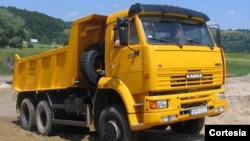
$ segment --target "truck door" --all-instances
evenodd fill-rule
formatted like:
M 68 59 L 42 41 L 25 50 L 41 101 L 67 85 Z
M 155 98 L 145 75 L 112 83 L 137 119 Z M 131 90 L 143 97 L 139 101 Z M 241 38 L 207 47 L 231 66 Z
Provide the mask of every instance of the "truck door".
M 114 77 L 118 78 L 124 82 L 129 89 L 131 93 L 136 93 L 141 89 L 142 83 L 142 48 L 139 44 L 138 32 L 136 27 L 135 20 L 132 20 L 128 22 L 128 35 L 127 33 L 128 41 L 128 45 L 124 46 L 118 46 L 120 47 L 115 46 L 111 48 L 110 57 L 110 73 L 112 77 Z M 115 41 L 114 42 L 118 39 L 118 30 L 114 30 L 114 36 Z

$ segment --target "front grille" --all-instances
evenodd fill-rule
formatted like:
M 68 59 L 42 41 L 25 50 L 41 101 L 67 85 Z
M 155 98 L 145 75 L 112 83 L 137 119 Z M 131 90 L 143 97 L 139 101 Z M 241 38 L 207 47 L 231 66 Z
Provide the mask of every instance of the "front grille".
M 170 81 L 170 86 L 173 87 L 193 86 L 200 85 L 213 84 L 213 74 L 203 74 L 203 77 L 200 79 L 188 79 L 187 80 L 186 75 L 176 75 L 170 76 L 171 82 Z
M 199 86 L 206 86 L 220 84 L 222 81 L 222 73 L 221 69 L 215 68 L 213 69 L 202 69 L 196 70 L 198 69 L 188 70 L 181 70 L 183 69 L 177 70 L 158 70 L 158 74 L 157 76 L 158 78 L 157 85 L 159 89 L 171 88 L 175 88 L 186 87 L 184 88 Z M 187 74 L 202 74 L 202 77 L 198 78 L 187 78 Z

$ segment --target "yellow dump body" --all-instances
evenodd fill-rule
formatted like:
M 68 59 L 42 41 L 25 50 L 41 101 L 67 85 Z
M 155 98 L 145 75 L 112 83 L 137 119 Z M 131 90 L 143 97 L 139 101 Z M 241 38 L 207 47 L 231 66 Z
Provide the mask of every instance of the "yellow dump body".
M 35 91 L 57 89 L 64 89 L 70 87 L 74 87 L 76 81 L 83 78 L 80 73 L 79 66 L 79 60 L 81 52 L 85 49 L 92 44 L 97 43 L 104 41 L 105 25 L 107 17 L 100 15 L 93 14 L 77 20 L 72 23 L 71 33 L 68 45 L 64 46 L 54 49 L 38 54 L 29 57 L 21 58 L 17 53 L 15 56 L 15 63 L 13 81 L 13 88 L 18 91 Z

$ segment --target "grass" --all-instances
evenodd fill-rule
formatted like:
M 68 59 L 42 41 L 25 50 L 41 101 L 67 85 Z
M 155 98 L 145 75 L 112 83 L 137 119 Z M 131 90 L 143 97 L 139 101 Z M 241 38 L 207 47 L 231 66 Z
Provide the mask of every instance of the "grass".
M 236 76 L 242 76 L 250 74 L 250 54 L 244 53 L 226 53 L 225 56 L 226 54 L 227 68 L 227 72 L 228 74 L 232 74 Z
M 11 74 L 11 68 L 6 65 L 6 59 L 8 56 L 12 56 L 16 53 L 18 53 L 22 59 L 22 57 L 23 57 L 32 55 L 38 53 L 43 52 L 47 50 L 55 48 L 61 46 L 59 45 L 48 45 L 36 44 L 34 48 L 29 48 L 25 47 L 22 49 L 7 48 L 3 49 L 0 48 L 0 75 L 7 75 Z M 244 53 L 226 53 L 227 69 L 227 74 L 232 74 L 235 76 L 243 76 L 249 74 L 250 74 L 250 54 Z
M 21 58 L 24 57 L 39 53 L 57 47 L 57 45 L 49 45 L 35 44 L 34 48 L 30 48 L 24 47 L 22 49 L 12 48 L 0 48 L 0 75 L 7 75 L 11 74 L 12 70 L 11 69 L 6 63 L 7 57 L 13 57 L 17 52 Z

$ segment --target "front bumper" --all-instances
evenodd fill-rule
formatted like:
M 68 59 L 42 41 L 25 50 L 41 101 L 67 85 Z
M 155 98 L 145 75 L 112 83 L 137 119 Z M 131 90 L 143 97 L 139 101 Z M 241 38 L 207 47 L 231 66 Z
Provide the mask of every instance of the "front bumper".
M 139 130 L 146 129 L 150 128 L 154 126 L 165 125 L 188 120 L 204 117 L 220 115 L 222 113 L 226 111 L 227 107 L 226 99 L 218 99 L 217 94 L 223 91 L 221 89 L 217 91 L 202 92 L 198 92 L 185 94 L 172 95 L 156 96 L 146 96 L 144 102 L 144 112 L 132 114 L 129 114 L 128 117 L 130 122 L 130 126 L 132 130 Z M 161 109 L 150 109 L 148 102 L 152 100 L 168 100 L 168 107 Z M 204 107 L 206 109 L 204 112 Z

